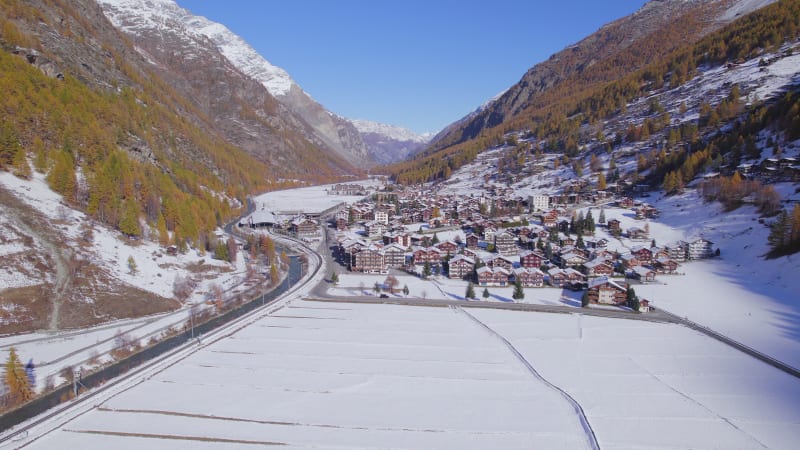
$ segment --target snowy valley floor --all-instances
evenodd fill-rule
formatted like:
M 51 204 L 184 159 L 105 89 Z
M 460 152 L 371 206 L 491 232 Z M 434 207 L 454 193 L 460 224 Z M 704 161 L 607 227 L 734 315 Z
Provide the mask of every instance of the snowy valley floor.
M 504 342 L 457 309 L 383 305 L 329 304 L 295 300 L 286 308 L 196 353 L 34 442 L 32 448 L 195 448 L 252 448 L 254 444 L 283 444 L 293 448 L 587 448 L 590 436 L 581 425 L 578 414 L 562 394 L 532 374 Z M 469 313 L 510 342 L 542 377 L 574 398 L 582 407 L 601 448 L 794 448 L 800 435 L 800 381 L 681 326 L 579 316 L 470 309 Z

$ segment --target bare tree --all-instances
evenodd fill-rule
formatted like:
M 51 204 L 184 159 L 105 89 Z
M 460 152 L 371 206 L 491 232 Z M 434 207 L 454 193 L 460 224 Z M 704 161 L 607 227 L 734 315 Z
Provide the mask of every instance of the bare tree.
M 232 264 L 235 264 L 237 256 L 238 248 L 236 240 L 232 237 L 229 237 L 226 242 L 228 252 L 228 256 L 229 260 Z
M 224 294 L 223 290 L 219 284 L 213 283 L 210 288 L 211 297 L 215 304 L 218 311 L 222 310 L 224 306 Z
M 387 286 L 391 293 L 395 293 L 395 291 L 399 283 L 399 280 L 395 277 L 391 275 L 388 275 L 384 282 L 384 285 Z
M 173 294 L 177 300 L 184 304 L 191 296 L 197 286 L 197 282 L 191 278 L 186 276 L 178 275 L 175 279 L 173 283 Z

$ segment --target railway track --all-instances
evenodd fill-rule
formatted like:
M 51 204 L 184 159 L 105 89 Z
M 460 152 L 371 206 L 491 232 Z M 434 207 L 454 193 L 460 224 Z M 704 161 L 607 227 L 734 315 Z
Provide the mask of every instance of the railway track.
M 70 401 L 50 409 L 45 412 L 0 433 L 0 448 L 11 445 L 15 448 L 21 448 L 98 406 L 108 399 L 133 387 L 184 359 L 199 350 L 231 335 L 259 320 L 281 309 L 292 300 L 309 291 L 310 287 L 321 281 L 323 274 L 323 262 L 319 254 L 304 243 L 284 238 L 280 240 L 308 257 L 308 271 L 282 294 L 262 306 L 240 316 L 204 335 L 202 343 L 198 340 L 191 340 L 173 349 L 156 356 L 128 371 L 124 374 L 86 392 Z

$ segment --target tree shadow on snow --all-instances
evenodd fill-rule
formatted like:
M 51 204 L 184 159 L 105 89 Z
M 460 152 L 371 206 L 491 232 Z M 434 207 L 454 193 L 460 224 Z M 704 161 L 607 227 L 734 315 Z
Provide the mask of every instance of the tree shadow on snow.
M 491 294 L 491 297 L 503 302 L 514 302 L 514 300 L 509 298 L 505 297 L 495 294 Z

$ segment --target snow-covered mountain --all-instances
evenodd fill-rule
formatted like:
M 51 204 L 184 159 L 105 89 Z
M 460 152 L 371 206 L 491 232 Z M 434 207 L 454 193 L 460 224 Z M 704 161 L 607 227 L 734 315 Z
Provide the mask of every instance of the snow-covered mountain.
M 366 120 L 354 119 L 350 121 L 360 133 L 368 149 L 371 160 L 381 164 L 389 164 L 407 159 L 424 149 L 435 133 L 419 134 L 405 128 Z
M 223 25 L 203 17 L 194 15 L 171 0 L 97 0 L 106 15 L 116 27 L 133 38 L 135 45 L 138 38 L 149 38 L 163 32 L 169 33 L 171 39 L 180 39 L 186 44 L 205 42 L 214 46 L 234 68 L 263 86 L 281 103 L 301 118 L 312 128 L 316 138 L 349 162 L 358 166 L 368 162 L 367 148 L 358 132 L 350 122 L 328 111 L 313 99 L 281 68 L 273 65 L 242 39 Z M 147 50 L 137 45 L 137 49 L 147 57 Z

